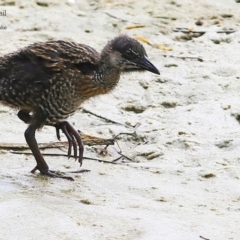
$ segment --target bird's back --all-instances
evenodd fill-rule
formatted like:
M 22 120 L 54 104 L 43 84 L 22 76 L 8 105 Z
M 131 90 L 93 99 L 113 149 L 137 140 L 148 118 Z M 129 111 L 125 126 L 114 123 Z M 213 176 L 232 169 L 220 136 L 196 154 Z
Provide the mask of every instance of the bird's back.
M 76 88 L 90 80 L 92 73 L 98 66 L 100 59 L 99 53 L 92 48 L 86 45 L 62 41 L 51 41 L 43 43 L 36 43 L 13 53 L 4 56 L 0 58 L 0 100 L 5 103 L 13 107 L 22 108 L 31 111 L 35 108 L 45 104 L 42 108 L 46 109 L 62 109 L 64 117 L 69 112 L 74 111 L 84 97 L 76 93 Z

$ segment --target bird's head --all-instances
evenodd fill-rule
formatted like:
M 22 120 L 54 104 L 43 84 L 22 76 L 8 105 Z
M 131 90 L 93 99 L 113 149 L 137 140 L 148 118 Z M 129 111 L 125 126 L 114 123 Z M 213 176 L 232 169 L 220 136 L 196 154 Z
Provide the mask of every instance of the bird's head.
M 156 74 L 160 74 L 159 70 L 148 60 L 146 52 L 144 48 L 141 43 L 140 43 L 136 40 L 125 35 L 121 35 L 108 42 L 107 46 L 104 48 L 102 54 L 106 56 L 107 54 L 112 65 L 118 67 L 121 71 L 125 72 L 140 71 L 146 70 Z

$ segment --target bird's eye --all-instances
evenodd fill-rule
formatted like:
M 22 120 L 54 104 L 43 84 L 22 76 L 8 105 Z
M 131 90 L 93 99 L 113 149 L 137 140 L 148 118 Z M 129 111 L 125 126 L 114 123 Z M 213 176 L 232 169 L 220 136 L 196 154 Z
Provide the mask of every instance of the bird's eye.
M 125 56 L 128 58 L 134 58 L 135 56 L 134 52 L 130 50 L 128 50 L 125 52 Z

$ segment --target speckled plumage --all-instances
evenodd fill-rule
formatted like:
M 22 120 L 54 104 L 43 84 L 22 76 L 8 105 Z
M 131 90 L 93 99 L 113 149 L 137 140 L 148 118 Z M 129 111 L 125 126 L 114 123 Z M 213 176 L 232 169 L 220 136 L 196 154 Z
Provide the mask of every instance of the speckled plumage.
M 45 124 L 53 124 L 65 119 L 78 108 L 83 101 L 89 97 L 88 88 L 85 95 L 78 92 L 85 92 L 84 83 L 88 78 L 88 82 L 93 75 L 87 73 L 88 67 L 92 65 L 97 66 L 100 60 L 99 54 L 93 49 L 85 45 L 82 45 L 71 42 L 57 41 L 42 43 L 36 43 L 11 54 L 7 55 L 0 59 L 0 99 L 12 107 L 16 107 L 33 113 L 40 111 L 46 116 Z
M 154 73 L 159 74 L 158 70 L 146 59 L 147 55 L 145 50 L 141 44 L 134 39 L 124 36 L 119 36 L 109 42 L 100 53 L 87 45 L 64 41 L 51 41 L 43 43 L 36 43 L 12 53 L 6 55 L 0 58 L 0 103 L 20 109 L 18 115 L 20 119 L 29 124 L 29 126 L 25 133 L 26 139 L 33 153 L 37 162 L 37 166 L 34 170 L 38 169 L 41 173 L 55 177 L 59 177 L 59 175 L 50 172 L 47 165 L 41 155 L 35 139 L 35 130 L 45 125 L 56 126 L 58 138 L 59 136 L 59 129 L 63 131 L 69 142 L 69 156 L 71 153 L 71 147 L 73 146 L 75 159 L 77 156 L 76 147 L 81 145 L 80 141 L 76 133 L 69 124 L 65 121 L 68 116 L 72 114 L 81 106 L 82 102 L 94 96 L 107 93 L 115 87 L 119 80 L 121 72 L 149 70 Z M 78 157 L 80 162 L 82 161 L 83 148 Z

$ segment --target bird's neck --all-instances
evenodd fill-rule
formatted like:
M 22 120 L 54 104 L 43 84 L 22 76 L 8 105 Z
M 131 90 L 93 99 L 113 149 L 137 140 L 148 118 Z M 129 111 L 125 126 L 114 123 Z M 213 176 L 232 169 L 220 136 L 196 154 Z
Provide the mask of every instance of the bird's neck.
M 120 76 L 120 69 L 116 68 L 116 66 L 114 66 L 108 58 L 103 58 L 105 59 L 102 59 L 101 63 L 98 68 L 95 72 L 94 74 L 93 81 L 98 85 L 99 91 L 100 89 L 104 92 L 101 93 L 105 93 L 113 89 L 117 84 L 119 80 Z

